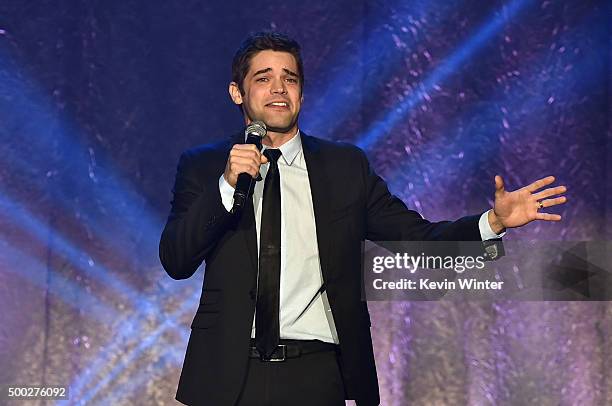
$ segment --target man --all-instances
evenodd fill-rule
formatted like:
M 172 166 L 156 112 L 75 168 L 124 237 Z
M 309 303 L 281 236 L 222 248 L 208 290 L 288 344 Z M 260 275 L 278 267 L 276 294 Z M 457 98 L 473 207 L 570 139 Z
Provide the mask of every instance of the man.
M 258 33 L 246 38 L 234 57 L 229 93 L 233 102 L 241 107 L 247 125 L 258 119 L 267 125 L 263 154 L 254 145 L 244 145 L 244 134 L 239 134 L 230 140 L 189 150 L 182 155 L 177 170 L 172 209 L 160 242 L 160 258 L 168 274 L 175 279 L 189 278 L 204 260 L 206 265 L 201 301 L 195 316 L 176 399 L 190 405 L 344 405 L 344 399 L 355 399 L 359 405 L 379 405 L 379 395 L 367 304 L 361 300 L 360 253 L 362 240 L 482 240 L 500 237 L 506 228 L 521 226 L 535 220 L 559 221 L 561 216 L 543 213 L 537 210 L 565 202 L 563 186 L 537 191 L 555 180 L 550 176 L 514 192 L 505 191 L 501 177 L 496 177 L 495 208 L 479 216 L 464 217 L 454 222 L 429 223 L 390 194 L 384 181 L 373 172 L 364 153 L 354 146 L 314 138 L 298 130 L 298 118 L 303 99 L 304 72 L 298 43 L 279 33 Z M 240 216 L 231 213 L 234 189 L 240 173 L 264 179 L 256 182 L 253 194 Z

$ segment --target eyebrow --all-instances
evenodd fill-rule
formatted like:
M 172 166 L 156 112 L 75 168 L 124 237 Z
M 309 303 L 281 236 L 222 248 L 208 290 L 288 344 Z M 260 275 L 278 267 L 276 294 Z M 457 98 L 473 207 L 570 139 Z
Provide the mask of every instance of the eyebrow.
M 254 76 L 272 71 L 272 68 L 269 67 L 267 68 L 256 71 L 253 75 Z
M 290 76 L 294 77 L 299 78 L 299 75 L 296 73 L 288 69 L 284 68 L 283 67 L 283 71 Z
M 272 68 L 268 67 L 257 71 L 252 75 L 255 76 L 262 74 L 267 73 L 272 71 Z M 288 69 L 284 68 L 282 70 L 288 75 L 294 77 L 299 78 L 299 75 L 296 73 Z

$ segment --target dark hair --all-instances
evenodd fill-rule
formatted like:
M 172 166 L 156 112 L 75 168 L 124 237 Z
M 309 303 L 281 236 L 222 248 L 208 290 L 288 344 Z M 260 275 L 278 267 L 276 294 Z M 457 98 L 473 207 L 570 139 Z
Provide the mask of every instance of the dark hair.
M 243 83 L 250 66 L 250 62 L 254 55 L 261 51 L 270 50 L 289 53 L 294 56 L 296 61 L 300 80 L 300 89 L 303 90 L 304 79 L 303 64 L 301 54 L 301 48 L 298 42 L 284 34 L 278 32 L 264 31 L 260 31 L 249 35 L 241 44 L 234 56 L 232 63 L 232 81 L 237 83 L 239 89 L 244 95 Z

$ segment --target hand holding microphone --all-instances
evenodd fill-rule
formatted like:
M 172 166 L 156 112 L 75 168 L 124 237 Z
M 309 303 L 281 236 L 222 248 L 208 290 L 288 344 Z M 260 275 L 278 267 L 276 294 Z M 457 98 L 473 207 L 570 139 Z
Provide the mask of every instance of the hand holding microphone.
M 237 213 L 242 210 L 248 197 L 249 197 L 253 187 L 254 179 L 258 176 L 260 165 L 268 162 L 267 158 L 260 152 L 261 148 L 261 141 L 267 132 L 265 123 L 258 121 L 253 121 L 245 130 L 246 140 L 244 144 L 237 144 L 231 149 L 223 176 L 230 185 L 235 188 L 232 213 Z

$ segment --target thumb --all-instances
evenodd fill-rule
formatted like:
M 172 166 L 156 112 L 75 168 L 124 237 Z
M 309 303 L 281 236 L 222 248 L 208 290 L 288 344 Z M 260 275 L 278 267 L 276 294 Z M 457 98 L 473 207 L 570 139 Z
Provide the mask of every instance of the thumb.
M 263 154 L 261 154 L 260 159 L 261 164 L 265 164 L 269 162 L 268 158 Z
M 495 177 L 495 185 L 496 193 L 500 193 L 505 191 L 504 184 L 504 182 L 501 176 L 497 175 Z

